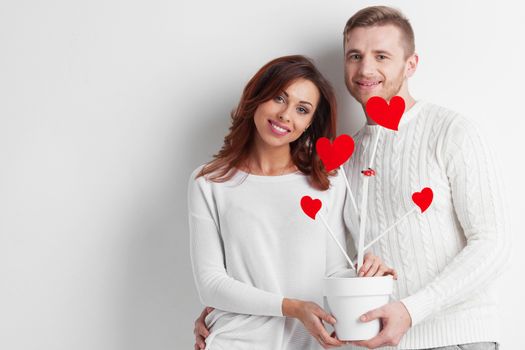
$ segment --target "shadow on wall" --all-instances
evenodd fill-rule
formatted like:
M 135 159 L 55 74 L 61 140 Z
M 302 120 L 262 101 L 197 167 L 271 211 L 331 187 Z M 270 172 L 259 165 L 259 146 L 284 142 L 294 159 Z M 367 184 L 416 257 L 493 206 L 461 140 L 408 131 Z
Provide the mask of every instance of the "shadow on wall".
M 320 70 L 331 83 L 336 92 L 338 107 L 338 120 L 337 135 L 344 133 L 351 135 L 355 134 L 365 123 L 365 118 L 363 110 L 361 106 L 349 93 L 345 86 L 344 71 L 344 61 L 342 43 L 332 44 L 320 49 L 318 55 L 312 57 Z
M 187 186 L 190 174 L 198 166 L 211 159 L 212 155 L 218 151 L 230 122 L 229 112 L 232 107 L 222 100 L 207 104 L 201 102 L 197 95 L 173 116 L 169 140 L 162 148 L 166 153 L 159 156 L 159 161 L 166 162 L 160 169 L 167 174 L 160 175 L 158 180 L 140 184 L 143 188 L 137 191 L 138 195 L 125 216 L 129 218 L 120 229 L 125 238 L 121 241 L 126 244 L 121 249 L 123 266 L 120 267 L 123 272 L 115 302 L 120 321 L 118 334 L 127 334 L 126 338 L 119 339 L 121 349 L 164 348 L 169 343 L 173 349 L 191 347 L 193 343 L 193 322 L 202 309 L 195 289 L 190 261 L 187 204 Z M 191 118 L 191 122 L 184 123 L 185 118 Z M 224 96 L 228 95 L 229 91 L 223 91 Z

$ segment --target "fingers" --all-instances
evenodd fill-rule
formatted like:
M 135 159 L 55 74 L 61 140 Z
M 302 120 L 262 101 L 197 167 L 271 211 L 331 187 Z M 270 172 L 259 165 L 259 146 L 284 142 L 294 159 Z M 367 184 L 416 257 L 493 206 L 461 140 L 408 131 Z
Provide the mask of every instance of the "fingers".
M 195 324 L 194 331 L 195 337 L 195 341 L 194 350 L 201 350 L 205 348 L 205 338 L 209 337 L 209 332 L 206 327 L 205 320 L 206 316 L 215 309 L 211 307 L 205 307 L 198 318 L 196 319 Z
M 209 336 L 209 332 L 205 324 L 205 318 L 202 313 L 201 316 L 195 321 L 194 334 L 203 338 L 205 338 Z
M 341 346 L 345 344 L 335 337 L 330 336 L 329 334 L 321 323 L 319 321 L 319 323 L 316 328 L 317 328 L 318 336 L 318 340 L 320 339 L 322 341 L 321 345 L 325 345 L 330 346 Z M 329 317 L 334 318 L 332 316 L 328 315 Z M 335 322 L 332 323 L 335 324 Z
M 366 253 L 363 262 L 363 264 L 358 272 L 358 276 L 362 278 L 371 266 L 373 262 L 373 256 L 371 259 L 370 253 Z
M 392 268 L 387 267 L 386 265 L 382 264 L 379 268 L 375 275 L 376 276 L 384 276 L 389 275 L 393 276 L 393 280 L 397 280 L 397 271 Z
M 365 274 L 364 277 L 372 277 L 376 275 L 382 263 L 381 259 L 376 257 L 373 261 L 372 265 L 371 266 Z
M 344 345 L 341 341 L 334 337 L 331 337 L 319 319 L 314 324 L 314 329 L 313 334 L 317 334 L 316 338 L 319 342 L 324 348 L 338 347 Z M 333 325 L 336 323 L 335 318 L 320 307 L 315 310 L 314 314 L 322 320 Z
M 378 257 L 371 254 L 372 253 L 367 253 L 364 258 L 364 261 L 358 275 L 360 277 L 371 277 L 375 275 L 382 264 L 382 260 Z
M 339 347 L 345 344 L 338 339 L 330 336 L 324 327 L 320 327 L 322 328 L 322 330 L 317 339 L 322 346 L 327 346 L 327 348 L 335 347 Z
M 398 276 L 397 271 L 392 268 L 387 268 L 384 273 L 384 275 L 392 275 L 394 280 L 397 280 L 398 278 Z
M 199 335 L 196 335 L 196 342 L 194 346 L 194 349 L 197 350 L 201 350 L 205 348 L 205 341 L 203 337 Z
M 392 275 L 394 280 L 397 280 L 398 276 L 396 270 L 384 264 L 382 260 L 378 257 L 371 254 L 372 253 L 366 253 L 364 260 L 363 265 L 359 271 L 359 276 L 362 277 L 383 276 L 388 275 Z
M 330 337 L 334 338 L 335 339 L 336 339 L 342 343 L 342 345 L 346 345 L 351 343 L 348 341 L 346 341 L 339 339 L 335 331 L 335 329 L 330 335 Z
M 382 318 L 386 316 L 386 314 L 383 307 L 380 308 L 376 309 L 375 309 L 368 312 L 364 314 L 360 317 L 360 321 L 363 322 L 368 322 L 377 319 Z
M 331 315 L 324 310 L 320 308 L 319 309 L 317 313 L 316 311 L 316 315 L 322 319 L 324 321 L 332 325 L 333 325 L 336 323 L 336 319 Z
M 204 323 L 205 322 L 201 322 L 197 324 L 195 328 L 197 333 L 197 335 L 202 336 L 200 337 L 206 338 L 209 336 L 209 332 Z

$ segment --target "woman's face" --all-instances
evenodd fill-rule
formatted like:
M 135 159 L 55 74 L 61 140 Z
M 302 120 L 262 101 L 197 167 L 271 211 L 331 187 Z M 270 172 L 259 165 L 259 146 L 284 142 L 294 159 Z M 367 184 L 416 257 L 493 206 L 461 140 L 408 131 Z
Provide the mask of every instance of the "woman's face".
M 284 147 L 289 148 L 289 144 L 298 139 L 305 130 L 312 122 L 313 116 L 320 98 L 320 94 L 316 85 L 309 80 L 303 79 L 297 79 L 289 85 L 275 97 L 267 101 L 260 104 L 257 108 L 254 115 L 254 120 L 257 131 L 255 146 L 272 147 Z

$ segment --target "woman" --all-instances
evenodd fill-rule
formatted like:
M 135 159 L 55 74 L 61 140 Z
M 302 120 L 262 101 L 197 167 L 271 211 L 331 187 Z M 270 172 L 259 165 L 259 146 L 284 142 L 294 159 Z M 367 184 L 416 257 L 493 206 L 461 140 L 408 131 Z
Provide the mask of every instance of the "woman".
M 335 272 L 347 268 L 346 261 L 330 238 L 322 222 L 310 219 L 302 212 L 299 204 L 301 197 L 305 195 L 322 200 L 323 206 L 319 214 L 324 216 L 340 242 L 345 241 L 345 230 L 342 215 L 346 190 L 341 177 L 327 175 L 313 146 L 319 137 L 334 138 L 336 129 L 336 104 L 332 88 L 309 60 L 302 56 L 288 56 L 276 59 L 263 66 L 247 84 L 237 108 L 232 114 L 232 125 L 221 150 L 210 163 L 195 170 L 190 179 L 188 196 L 192 263 L 196 285 L 202 303 L 215 308 L 206 318 L 206 325 L 211 331 L 206 340 L 207 349 L 316 349 L 322 347 L 344 345 L 337 338 L 331 337 L 324 327 L 322 321 L 333 324 L 336 320 L 319 306 L 322 301 L 322 278 Z M 394 272 L 381 264 L 379 259 L 369 255 L 363 272 L 369 276 Z

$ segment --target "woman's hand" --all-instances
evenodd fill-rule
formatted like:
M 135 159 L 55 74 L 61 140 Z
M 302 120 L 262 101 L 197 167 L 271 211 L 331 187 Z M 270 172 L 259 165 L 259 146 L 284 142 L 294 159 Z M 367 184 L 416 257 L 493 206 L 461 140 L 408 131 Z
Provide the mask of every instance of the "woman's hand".
M 295 318 L 302 322 L 304 326 L 308 331 L 319 343 L 325 349 L 342 346 L 346 344 L 335 337 L 331 337 L 325 328 L 322 321 L 324 321 L 332 325 L 336 323 L 335 318 L 329 314 L 317 304 L 313 302 L 284 298 L 282 305 L 283 315 L 289 317 Z
M 392 275 L 394 280 L 397 280 L 397 272 L 393 269 L 384 264 L 381 258 L 370 253 L 366 253 L 364 257 L 363 265 L 359 271 L 358 276 L 361 277 L 366 277 L 379 276 Z

